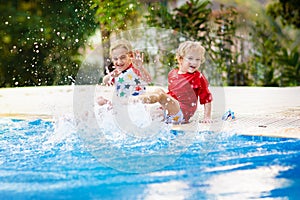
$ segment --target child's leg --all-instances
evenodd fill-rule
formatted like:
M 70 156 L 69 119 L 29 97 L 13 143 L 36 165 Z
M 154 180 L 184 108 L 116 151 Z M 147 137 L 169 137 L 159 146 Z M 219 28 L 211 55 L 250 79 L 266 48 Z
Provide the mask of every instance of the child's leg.
M 161 89 L 158 89 L 153 92 L 149 92 L 138 96 L 138 99 L 142 100 L 143 103 L 151 104 L 156 103 L 160 103 L 164 110 L 166 110 L 167 114 L 169 115 L 173 115 L 177 114 L 180 110 L 180 106 L 178 101 L 166 93 Z

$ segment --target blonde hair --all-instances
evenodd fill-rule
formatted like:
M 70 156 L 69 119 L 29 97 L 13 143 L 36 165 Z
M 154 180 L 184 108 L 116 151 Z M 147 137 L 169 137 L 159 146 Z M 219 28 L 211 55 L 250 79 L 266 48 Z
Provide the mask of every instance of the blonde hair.
M 205 49 L 201 44 L 200 42 L 188 41 L 184 41 L 186 42 L 181 43 L 178 48 L 176 54 L 177 61 L 178 60 L 186 55 L 187 51 L 192 50 L 199 51 L 200 58 L 201 60 L 201 64 L 205 62 Z
M 128 52 L 132 52 L 132 46 L 128 40 L 123 39 L 119 39 L 114 41 L 111 43 L 110 49 L 110 52 L 109 52 L 111 56 L 112 51 L 118 48 L 123 48 L 127 50 Z

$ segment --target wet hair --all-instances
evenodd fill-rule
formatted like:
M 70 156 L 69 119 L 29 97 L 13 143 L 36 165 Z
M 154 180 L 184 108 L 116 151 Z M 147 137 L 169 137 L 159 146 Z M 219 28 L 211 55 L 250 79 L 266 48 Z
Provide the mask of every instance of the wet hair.
M 192 50 L 199 51 L 199 54 L 201 59 L 201 63 L 204 63 L 205 61 L 205 49 L 201 44 L 200 42 L 190 41 L 186 41 L 182 43 L 181 43 L 178 48 L 176 54 L 176 58 L 178 59 L 182 58 L 186 55 L 187 51 Z
M 119 48 L 123 48 L 127 50 L 128 52 L 132 52 L 132 46 L 128 40 L 123 39 L 120 39 L 116 40 L 111 43 L 110 50 L 110 56 L 112 52 L 115 49 Z

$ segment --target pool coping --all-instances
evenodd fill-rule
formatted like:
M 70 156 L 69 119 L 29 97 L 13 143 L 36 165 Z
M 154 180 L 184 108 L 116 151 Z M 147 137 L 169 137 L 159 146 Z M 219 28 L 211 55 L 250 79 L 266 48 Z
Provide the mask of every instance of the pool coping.
M 287 87 L 283 88 L 279 87 L 210 87 L 214 97 L 213 106 L 213 114 L 214 124 L 198 124 L 198 131 L 210 130 L 222 132 L 234 132 L 238 134 L 293 138 L 300 138 L 300 87 Z M 108 96 L 112 94 L 113 87 L 95 86 L 81 86 L 79 87 L 70 85 L 68 86 L 26 87 L 10 88 L 0 88 L 0 103 L 1 107 L 0 114 L 0 118 L 31 119 L 41 119 L 55 121 L 56 118 L 74 114 L 73 105 L 77 98 L 74 94 L 74 90 L 83 90 L 87 89 L 95 92 L 95 96 L 100 95 Z M 235 112 L 236 120 L 221 121 L 221 116 L 228 108 Z M 184 124 L 186 125 L 174 126 L 175 130 L 196 130 L 193 124 Z M 200 118 L 202 117 L 203 107 L 201 105 L 198 110 Z M 155 89 L 155 86 L 149 86 L 149 90 Z

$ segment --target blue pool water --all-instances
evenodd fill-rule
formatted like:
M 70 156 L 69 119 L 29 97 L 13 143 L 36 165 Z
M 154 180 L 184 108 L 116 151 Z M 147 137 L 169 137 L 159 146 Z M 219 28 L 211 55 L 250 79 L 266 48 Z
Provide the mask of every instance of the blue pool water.
M 164 152 L 158 156 L 162 160 L 166 160 L 173 156 L 177 158 L 171 164 L 155 170 L 138 173 L 121 171 L 107 164 L 103 159 L 113 159 L 106 149 L 111 149 L 114 144 L 110 143 L 98 149 L 102 155 L 101 159 L 93 154 L 76 132 L 70 121 L 62 120 L 60 124 L 39 120 L 22 120 L 0 119 L 0 199 L 151 199 L 261 199 L 297 199 L 300 195 L 300 140 L 252 136 L 241 136 L 227 133 L 197 132 L 192 142 L 180 156 L 175 152 L 166 152 L 162 150 L 168 146 L 168 142 L 184 133 L 176 134 L 168 132 L 172 137 L 145 140 L 142 145 L 137 145 L 134 141 L 130 141 L 129 145 L 118 146 L 125 151 L 147 151 Z M 131 154 L 131 158 L 119 160 L 118 164 L 126 166 L 140 162 L 147 162 L 148 153 L 144 158 L 139 155 Z

